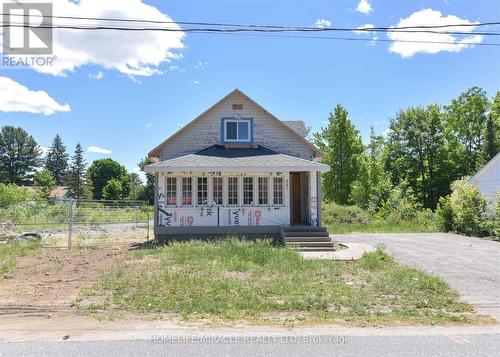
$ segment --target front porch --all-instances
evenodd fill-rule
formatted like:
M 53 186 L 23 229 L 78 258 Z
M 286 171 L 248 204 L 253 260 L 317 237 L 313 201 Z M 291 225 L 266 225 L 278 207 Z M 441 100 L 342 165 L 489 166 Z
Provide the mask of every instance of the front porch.
M 325 171 L 326 165 L 273 152 L 263 148 L 239 149 L 216 148 L 208 152 L 193 154 L 148 166 L 148 171 L 155 174 L 156 187 L 155 206 L 155 235 L 195 236 L 242 235 L 248 236 L 280 235 L 281 229 L 293 225 L 319 226 L 321 194 L 319 182 L 321 171 Z

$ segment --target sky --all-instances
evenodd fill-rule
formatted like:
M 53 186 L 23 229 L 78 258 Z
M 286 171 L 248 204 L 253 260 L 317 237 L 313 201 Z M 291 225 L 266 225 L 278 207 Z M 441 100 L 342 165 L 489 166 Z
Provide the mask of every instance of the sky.
M 153 148 L 235 88 L 239 88 L 279 118 L 285 120 L 303 120 L 315 131 L 319 130 L 338 103 L 344 105 L 365 140 L 372 125 L 377 133 L 383 133 L 395 112 L 409 106 L 436 103 L 444 105 L 471 86 L 481 86 L 491 98 L 500 87 L 500 48 L 469 44 L 500 42 L 493 36 L 464 35 L 455 39 L 469 43 L 454 45 L 384 42 L 379 40 L 409 39 L 414 40 L 455 40 L 454 35 L 361 33 L 344 33 L 331 35 L 366 39 L 368 41 L 347 41 L 238 35 L 213 35 L 176 32 L 154 32 L 83 31 L 58 29 L 54 33 L 54 66 L 14 68 L 0 66 L 0 126 L 9 125 L 23 127 L 45 149 L 58 133 L 71 154 L 78 141 L 84 147 L 87 162 L 108 156 L 125 165 L 129 171 L 136 172 L 138 162 Z M 77 1 L 55 0 L 53 4 L 53 15 L 61 15 L 183 21 L 330 27 L 415 26 L 500 21 L 500 0 L 401 1 L 397 0 L 209 0 L 140 1 L 136 0 L 85 0 Z M 488 28 L 463 27 L 463 31 L 500 30 L 499 26 Z

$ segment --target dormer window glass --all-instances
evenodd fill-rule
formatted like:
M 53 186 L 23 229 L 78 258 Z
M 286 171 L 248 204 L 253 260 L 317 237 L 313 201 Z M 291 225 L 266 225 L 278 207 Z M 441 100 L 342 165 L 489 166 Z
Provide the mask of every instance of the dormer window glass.
M 248 143 L 252 141 L 252 119 L 224 119 L 222 127 L 223 132 L 223 136 L 224 142 L 229 143 Z

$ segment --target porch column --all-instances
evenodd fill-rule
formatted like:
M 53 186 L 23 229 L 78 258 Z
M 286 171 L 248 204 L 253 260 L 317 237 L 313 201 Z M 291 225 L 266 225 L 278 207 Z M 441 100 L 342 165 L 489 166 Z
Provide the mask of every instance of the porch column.
M 310 226 L 319 226 L 318 207 L 318 198 L 317 179 L 317 175 L 316 171 L 310 171 L 309 174 L 310 177 L 309 182 L 309 197 L 310 197 L 309 201 L 310 209 L 309 208 L 310 216 Z

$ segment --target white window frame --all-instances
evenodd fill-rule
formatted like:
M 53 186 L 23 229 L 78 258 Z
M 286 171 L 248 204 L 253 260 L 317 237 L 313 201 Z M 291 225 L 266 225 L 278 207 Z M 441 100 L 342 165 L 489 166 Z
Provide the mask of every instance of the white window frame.
M 249 119 L 245 119 L 235 120 L 227 119 L 225 120 L 224 121 L 224 142 L 251 142 L 252 140 L 252 128 L 251 123 L 253 122 Z M 229 123 L 237 123 L 236 133 L 237 137 L 236 139 L 228 139 L 227 136 L 227 124 Z M 240 139 L 239 136 L 239 124 L 241 124 L 242 123 L 247 123 L 248 127 L 248 138 L 246 139 Z
M 180 201 L 181 206 L 186 207 L 190 207 L 194 206 L 195 200 L 197 200 L 197 196 L 194 187 L 195 178 L 190 176 L 185 176 L 181 177 L 181 203 Z M 190 179 L 191 181 L 191 204 L 185 204 L 184 201 L 184 179 Z
M 227 179 L 227 206 L 238 206 L 240 202 L 241 193 L 240 190 L 241 186 L 240 181 L 241 183 L 240 177 L 236 176 L 228 176 Z M 236 183 L 236 195 L 237 193 L 236 200 L 238 202 L 234 203 L 230 203 L 230 192 L 229 187 L 230 183 L 230 179 L 234 179 L 233 178 L 237 180 Z
M 242 188 L 243 192 L 242 197 L 242 205 L 245 206 L 256 206 L 255 197 L 255 177 L 251 176 L 244 176 L 242 180 Z M 245 203 L 245 181 L 246 179 L 250 179 L 251 181 L 251 194 L 252 192 L 251 198 L 251 202 L 249 203 Z
M 258 206 L 270 206 L 271 201 L 270 200 L 269 181 L 270 181 L 268 176 L 259 176 L 256 183 L 257 187 L 257 195 L 256 202 Z M 267 202 L 266 203 L 262 203 L 260 202 L 261 194 L 260 196 L 261 191 L 261 187 L 260 180 L 265 180 L 263 187 L 265 187 L 266 191 L 266 198 Z
M 196 178 L 195 184 L 196 186 L 196 206 L 208 206 L 209 204 L 210 197 L 209 196 L 209 178 L 206 176 L 199 176 L 197 177 Z M 199 180 L 201 179 L 205 179 L 206 181 L 205 185 L 206 187 L 205 191 L 206 193 L 206 199 L 205 203 L 200 203 L 199 200 L 200 197 L 199 196 L 200 191 L 199 188 Z
M 212 176 L 210 181 L 209 183 L 209 187 L 211 184 L 212 191 L 211 189 L 210 197 L 211 201 L 211 205 L 219 206 L 223 206 L 224 204 L 224 178 L 221 176 Z M 215 179 L 221 180 L 220 181 L 220 203 L 215 202 L 215 197 L 214 193 L 215 191 L 215 187 L 214 183 Z
M 272 196 L 273 202 L 272 200 L 273 206 L 284 206 L 285 202 L 285 181 L 284 177 L 280 176 L 274 176 L 272 179 L 272 192 L 273 192 Z M 281 182 L 281 203 L 276 203 L 276 199 L 278 196 L 274 193 L 279 192 L 275 189 L 276 187 L 275 180 L 280 178 Z
M 174 207 L 178 205 L 178 194 L 177 196 L 178 182 L 177 177 L 173 176 L 166 176 L 165 179 L 165 191 L 164 189 L 165 195 L 165 205 L 169 207 Z M 174 181 L 175 189 L 173 193 L 173 197 L 175 201 L 173 204 L 168 202 L 169 198 L 169 185 L 168 181 L 171 179 L 175 180 Z

